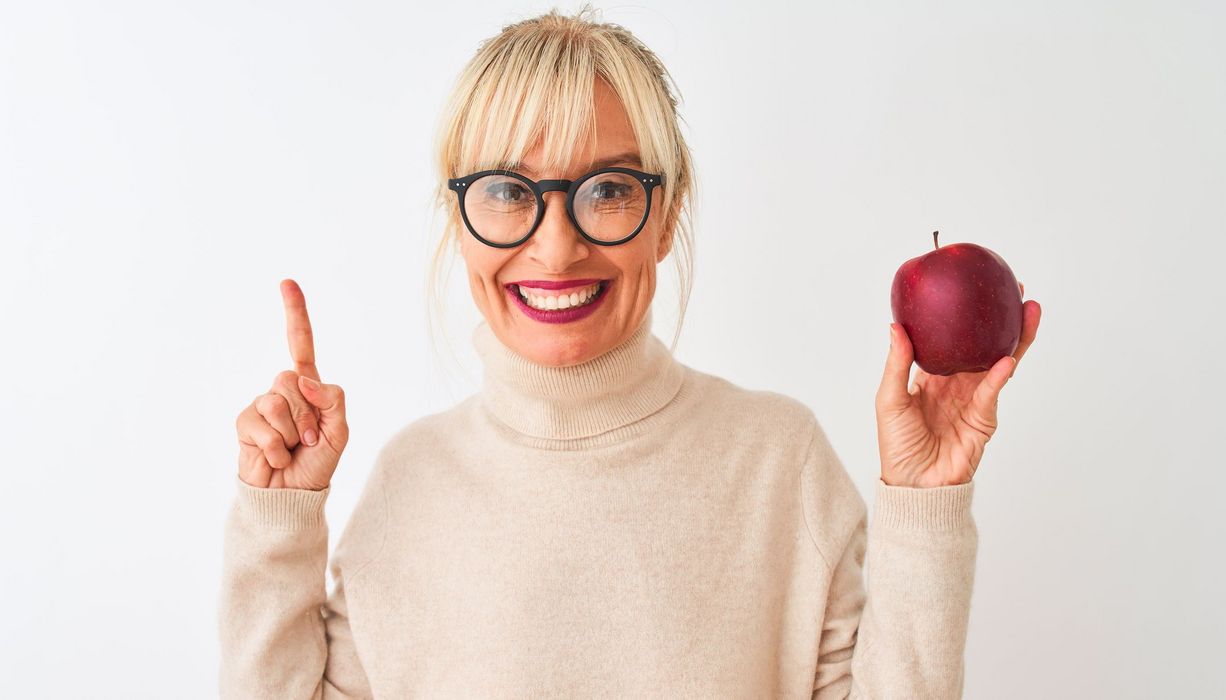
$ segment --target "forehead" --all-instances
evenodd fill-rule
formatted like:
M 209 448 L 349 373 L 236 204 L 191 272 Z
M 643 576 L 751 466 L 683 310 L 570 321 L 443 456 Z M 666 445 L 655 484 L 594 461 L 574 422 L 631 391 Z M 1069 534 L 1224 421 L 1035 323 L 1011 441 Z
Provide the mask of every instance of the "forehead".
M 598 162 L 620 155 L 633 155 L 632 164 L 639 164 L 640 160 L 638 144 L 628 115 L 619 97 L 603 79 L 596 79 L 593 89 L 593 120 L 594 136 L 578 139 L 574 146 L 571 159 L 566 168 L 568 172 L 584 172 Z M 538 174 L 543 152 L 543 143 L 539 140 L 526 151 L 522 160 L 515 165 L 521 170 L 529 174 Z

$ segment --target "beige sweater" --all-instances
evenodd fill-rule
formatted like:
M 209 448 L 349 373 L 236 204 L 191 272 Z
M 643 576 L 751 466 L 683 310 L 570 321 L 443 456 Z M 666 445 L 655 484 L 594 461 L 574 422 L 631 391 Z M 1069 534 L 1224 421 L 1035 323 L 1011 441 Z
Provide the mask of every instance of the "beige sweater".
M 254 488 L 236 478 L 237 496 L 226 524 L 220 620 L 221 693 L 224 698 L 946 698 L 959 697 L 977 543 L 971 511 L 973 484 L 929 489 L 894 488 L 877 480 L 873 517 L 809 407 L 783 394 L 746 389 L 678 362 L 651 330 L 651 312 L 629 340 L 590 362 L 567 368 L 537 366 L 504 346 L 483 322 L 472 335 L 486 372 L 481 390 L 448 410 L 418 419 L 395 433 L 380 452 L 361 497 L 329 560 L 324 505 L 329 491 Z M 329 595 L 325 575 L 329 565 L 335 583 Z

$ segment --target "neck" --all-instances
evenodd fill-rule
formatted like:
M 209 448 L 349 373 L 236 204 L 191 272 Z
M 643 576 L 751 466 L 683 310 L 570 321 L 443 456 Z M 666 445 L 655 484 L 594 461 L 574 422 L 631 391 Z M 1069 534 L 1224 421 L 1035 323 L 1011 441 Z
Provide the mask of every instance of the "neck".
M 664 344 L 651 332 L 652 312 L 649 308 L 640 324 L 628 338 L 597 357 L 576 365 L 557 367 L 539 364 L 515 352 L 500 341 L 485 320 L 479 323 L 472 335 L 474 346 L 484 365 L 484 382 L 481 392 L 482 401 L 494 416 L 513 430 L 534 438 L 571 439 L 589 437 L 628 425 L 659 410 L 677 394 L 683 378 L 683 367 Z

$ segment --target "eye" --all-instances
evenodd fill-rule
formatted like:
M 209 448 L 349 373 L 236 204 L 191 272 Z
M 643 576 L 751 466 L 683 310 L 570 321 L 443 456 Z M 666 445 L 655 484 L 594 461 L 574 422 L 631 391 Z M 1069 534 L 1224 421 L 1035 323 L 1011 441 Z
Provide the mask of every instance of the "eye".
M 485 189 L 487 196 L 497 202 L 510 204 L 515 203 L 520 203 L 531 197 L 531 193 L 521 183 L 508 181 L 501 181 L 489 184 Z
M 632 189 L 627 184 L 614 181 L 604 181 L 595 184 L 592 191 L 593 198 L 599 200 L 610 200 L 628 197 Z

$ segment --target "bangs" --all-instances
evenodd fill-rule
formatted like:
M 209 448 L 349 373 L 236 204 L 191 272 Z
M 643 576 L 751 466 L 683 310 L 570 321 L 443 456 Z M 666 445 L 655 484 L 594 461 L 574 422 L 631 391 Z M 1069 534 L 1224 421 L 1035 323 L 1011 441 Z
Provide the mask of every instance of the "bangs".
M 540 139 L 542 147 L 542 169 L 563 170 L 586 139 L 589 147 L 595 141 L 593 85 L 597 77 L 596 62 L 589 43 L 570 39 L 564 34 L 545 33 L 531 38 L 507 43 L 490 54 L 488 61 L 475 72 L 479 77 L 457 125 L 455 162 L 459 169 L 455 177 L 485 169 L 514 167 Z

